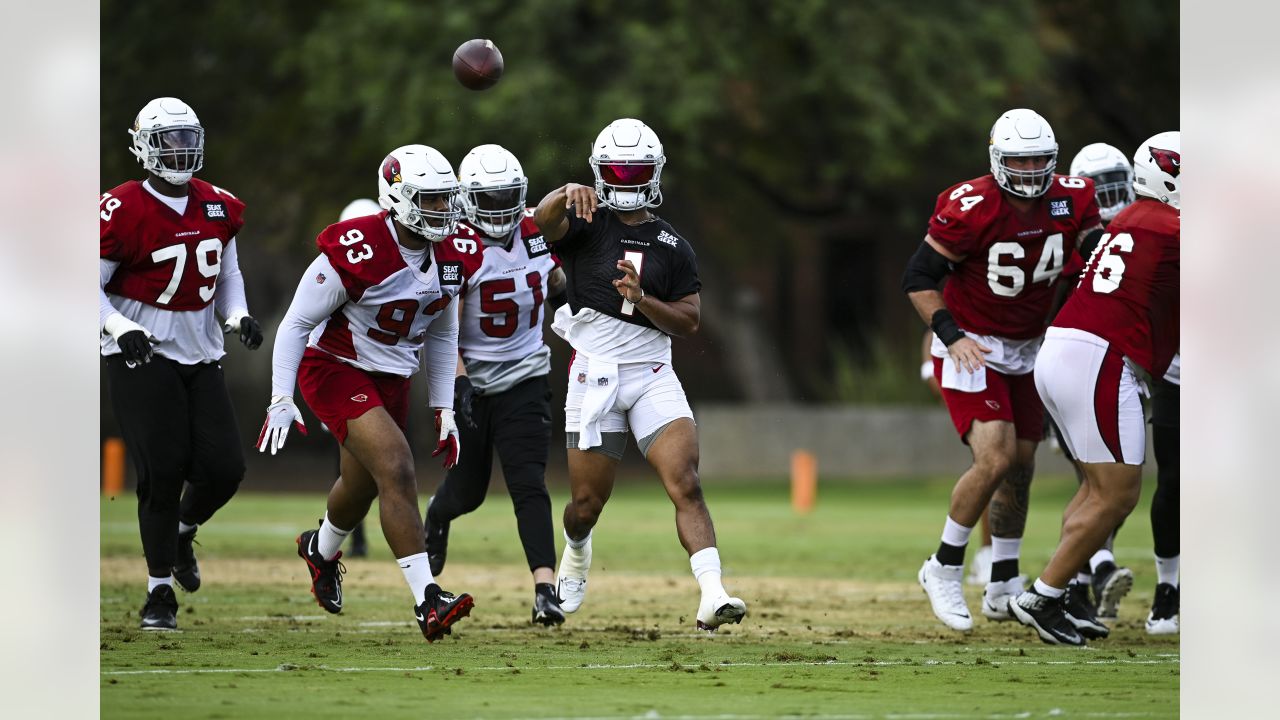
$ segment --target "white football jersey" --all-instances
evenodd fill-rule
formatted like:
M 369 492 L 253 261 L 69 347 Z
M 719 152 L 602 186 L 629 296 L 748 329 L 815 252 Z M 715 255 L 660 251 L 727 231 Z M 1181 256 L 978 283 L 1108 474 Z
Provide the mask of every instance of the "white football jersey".
M 430 245 L 418 256 L 410 257 L 394 238 L 386 212 L 377 215 L 354 218 L 328 227 L 316 241 L 322 253 L 337 273 L 335 278 L 319 271 L 313 279 L 316 284 L 339 283 L 345 288 L 347 301 L 310 332 L 307 345 L 325 351 L 359 368 L 409 377 L 417 371 L 428 326 L 446 310 L 462 287 L 468 273 L 479 261 L 478 245 L 452 239 Z M 425 273 L 419 267 L 429 252 L 432 260 Z
M 484 247 L 480 267 L 465 278 L 462 295 L 464 301 L 460 321 L 459 346 L 465 361 L 505 362 L 523 359 L 543 348 L 543 305 L 547 296 L 548 278 L 558 264 L 540 230 L 532 219 L 532 208 L 514 232 L 510 249 L 493 246 Z M 459 236 L 480 240 L 480 234 L 465 222 L 458 225 Z

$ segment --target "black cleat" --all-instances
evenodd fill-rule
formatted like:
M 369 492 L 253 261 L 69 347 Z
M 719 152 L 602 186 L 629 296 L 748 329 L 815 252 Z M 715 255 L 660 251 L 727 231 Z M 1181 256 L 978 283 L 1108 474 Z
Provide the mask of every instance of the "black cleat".
M 172 572 L 175 579 L 183 590 L 190 593 L 196 592 L 200 587 L 201 581 L 198 563 L 194 553 L 194 549 L 196 530 L 192 529 L 189 533 L 178 533 L 177 557 Z
M 428 555 L 429 565 L 433 576 L 439 576 L 442 572 L 446 562 L 449 528 L 449 522 L 433 520 L 431 510 L 431 501 L 429 500 L 426 512 L 424 514 L 424 526 L 425 544 Z
M 311 580 L 311 590 L 321 607 L 332 614 L 340 613 L 342 609 L 342 576 L 346 571 L 345 567 L 339 560 L 342 556 L 341 550 L 332 560 L 325 560 L 317 549 L 317 539 L 318 531 L 310 530 L 302 533 L 296 540 L 298 555 L 306 562 Z
M 158 586 L 147 595 L 146 601 L 140 613 L 141 619 L 140 629 L 151 631 L 171 631 L 177 629 L 176 617 L 178 606 L 175 593 L 170 585 L 164 584 Z
M 474 599 L 467 593 L 456 596 L 444 591 L 434 583 L 427 587 L 424 601 L 414 609 L 421 631 L 429 643 L 451 633 L 451 626 L 469 614 L 474 605 Z
M 1097 616 L 1096 609 L 1089 598 L 1089 586 L 1084 583 L 1074 581 L 1069 584 L 1063 597 L 1063 605 L 1067 618 L 1076 629 L 1080 635 L 1089 640 L 1106 638 L 1109 634 L 1109 629 Z
M 535 586 L 535 597 L 532 612 L 532 623 L 539 624 L 549 627 L 561 625 L 565 620 L 565 614 L 559 604 L 559 600 L 556 594 L 555 587 L 549 583 L 540 583 Z
M 1134 578 L 1132 571 L 1126 567 L 1117 567 L 1114 563 L 1104 562 L 1099 565 L 1092 575 L 1092 582 L 1098 617 L 1104 620 L 1115 620 L 1118 616 L 1118 606 L 1122 598 L 1129 593 L 1132 587 Z
M 1066 615 L 1061 598 L 1050 598 L 1031 591 L 1025 591 L 1010 601 L 1009 608 L 1017 620 L 1023 624 L 1033 628 L 1045 643 L 1083 646 L 1087 643 Z
M 1180 605 L 1179 588 L 1167 583 L 1162 583 L 1157 586 L 1152 607 L 1146 622 L 1147 633 L 1152 635 L 1179 634 L 1179 611 Z

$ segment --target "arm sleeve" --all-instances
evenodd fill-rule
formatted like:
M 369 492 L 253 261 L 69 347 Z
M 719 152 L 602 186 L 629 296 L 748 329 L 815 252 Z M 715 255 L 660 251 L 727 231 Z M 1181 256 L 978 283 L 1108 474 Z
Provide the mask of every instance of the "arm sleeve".
M 289 308 L 277 329 L 272 358 L 272 396 L 293 396 L 298 369 L 311 331 L 348 301 L 348 295 L 331 264 L 324 255 L 320 255 L 311 264 L 304 274 Z M 324 282 L 316 282 L 315 278 L 322 274 L 328 279 Z
M 238 264 L 238 253 L 234 236 L 228 244 L 223 254 L 214 301 L 216 311 L 224 320 L 238 316 L 249 315 L 245 293 L 244 279 Z
M 458 359 L 459 310 L 460 302 L 451 302 L 441 315 L 433 320 L 427 331 L 424 352 L 427 373 L 430 407 L 449 409 L 453 407 L 453 389 Z
M 105 286 L 109 282 L 119 265 L 116 261 L 100 258 L 100 331 L 106 332 L 105 327 L 109 318 L 119 312 L 111 303 L 104 290 Z

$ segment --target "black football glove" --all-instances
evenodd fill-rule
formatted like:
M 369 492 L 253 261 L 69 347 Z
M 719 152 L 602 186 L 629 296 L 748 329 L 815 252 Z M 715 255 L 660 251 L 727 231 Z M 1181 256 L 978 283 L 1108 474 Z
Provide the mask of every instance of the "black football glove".
M 152 343 L 146 332 L 142 330 L 133 330 L 123 334 L 116 340 L 124 359 L 131 368 L 151 361 L 152 355 Z
M 457 418 L 471 428 L 478 428 L 472 416 L 472 406 L 474 398 L 478 393 L 467 375 L 460 375 L 455 378 L 454 399 L 454 410 Z
M 248 315 L 242 315 L 238 321 L 233 317 L 228 319 L 223 327 L 224 334 L 235 332 L 239 333 L 241 342 L 250 350 L 255 350 L 261 345 L 263 338 L 261 327 L 255 319 Z
M 241 320 L 240 329 L 240 338 L 242 343 L 250 350 L 256 350 L 262 344 L 264 337 L 260 324 L 255 319 L 250 316 L 246 316 Z

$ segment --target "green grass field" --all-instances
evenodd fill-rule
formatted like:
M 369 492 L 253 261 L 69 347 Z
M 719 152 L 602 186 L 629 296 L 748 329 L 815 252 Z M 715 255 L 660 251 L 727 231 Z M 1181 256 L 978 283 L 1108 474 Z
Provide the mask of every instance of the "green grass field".
M 142 633 L 136 624 L 146 587 L 133 498 L 101 503 L 101 709 L 103 718 L 625 718 L 762 718 L 788 715 L 827 718 L 1166 718 L 1178 715 L 1179 649 L 1177 637 L 1150 638 L 1142 627 L 1154 587 L 1148 518 L 1149 492 L 1118 538 L 1116 556 L 1138 576 L 1111 637 L 1082 650 L 1045 646 L 1024 626 L 988 623 L 977 613 L 981 588 L 966 589 L 977 626 L 968 636 L 949 631 L 934 619 L 914 574 L 937 543 L 951 479 L 873 484 L 822 484 L 817 510 L 804 517 L 791 513 L 785 483 L 738 485 L 708 480 L 704 486 L 718 531 L 727 587 L 749 603 L 745 622 L 711 637 L 692 628 L 699 592 L 674 531 L 672 508 L 656 482 L 619 486 L 596 529 L 590 590 L 583 608 L 556 630 L 529 625 L 530 586 L 508 498 L 497 488 L 484 508 L 454 524 L 443 587 L 474 594 L 477 608 L 445 641 L 428 645 L 418 632 L 408 591 L 371 517 L 371 558 L 346 560 L 345 610 L 328 616 L 314 602 L 292 539 L 323 513 L 324 496 L 241 494 L 199 533 L 203 588 L 191 596 L 180 592 L 180 633 Z M 1034 488 L 1022 569 L 1034 578 L 1056 543 L 1060 513 L 1075 483 L 1064 478 L 1040 478 Z M 553 490 L 556 524 L 567 493 Z

